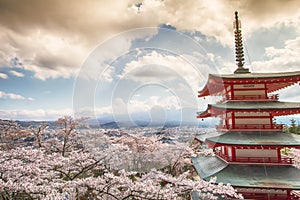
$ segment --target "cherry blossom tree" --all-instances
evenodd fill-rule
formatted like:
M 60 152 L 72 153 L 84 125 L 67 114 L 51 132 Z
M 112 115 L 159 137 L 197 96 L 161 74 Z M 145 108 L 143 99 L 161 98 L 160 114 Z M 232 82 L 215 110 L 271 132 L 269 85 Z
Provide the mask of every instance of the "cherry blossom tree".
M 27 130 L 21 129 L 19 124 L 17 122 L 10 120 L 1 120 L 0 118 L 0 149 L 8 149 L 12 148 L 22 142 L 21 139 L 23 139 L 29 136 L 31 134 Z
M 290 149 L 290 155 L 294 158 L 294 162 L 293 164 L 295 167 L 300 169 L 300 149 Z
M 56 123 L 59 127 L 58 134 L 58 139 L 59 137 L 62 141 L 62 143 L 61 147 L 56 147 L 58 151 L 60 151 L 62 154 L 63 157 L 68 151 L 70 151 L 75 148 L 78 148 L 78 144 L 79 140 L 77 132 L 78 130 L 76 129 L 83 126 L 87 126 L 87 124 L 85 122 L 86 118 L 75 119 L 70 116 L 65 116 L 61 118 L 59 118 L 56 122 Z
M 29 128 L 30 132 L 34 135 L 35 142 L 35 146 L 36 144 L 40 149 L 43 145 L 43 133 L 46 129 L 48 126 L 49 125 L 45 123 L 45 124 L 40 125 L 37 127 L 30 126 Z
M 194 153 L 193 149 L 182 143 L 175 142 L 174 144 L 162 143 L 159 137 L 155 136 L 147 137 L 143 137 L 138 135 L 126 134 L 120 137 L 107 137 L 103 134 L 88 132 L 83 138 L 93 138 L 93 140 L 87 139 L 84 146 L 92 153 L 102 158 L 106 155 L 114 155 L 106 158 L 106 164 L 112 168 L 110 169 L 118 170 L 125 169 L 128 171 L 135 171 L 140 173 L 149 172 L 153 168 L 160 169 L 173 175 L 178 175 L 182 172 L 192 167 L 191 161 L 191 157 Z M 100 145 L 104 143 L 107 145 Z M 106 151 L 105 155 L 102 154 Z
M 230 185 L 216 184 L 215 180 L 207 181 L 190 179 L 190 165 L 190 158 L 193 152 L 192 148 L 186 147 L 182 144 L 171 145 L 161 143 L 156 136 L 145 138 L 127 134 L 121 137 L 111 137 L 105 136 L 105 131 L 78 130 L 84 120 L 76 120 L 70 117 L 63 117 L 58 120 L 59 130 L 46 132 L 46 124 L 35 128 L 31 126 L 28 131 L 14 125 L 10 128 L 6 123 L 1 133 L 3 137 L 2 144 L 9 140 L 10 134 L 24 137 L 23 132 L 35 138 L 35 145 L 18 145 L 0 149 L 0 194 L 2 199 L 100 199 L 115 200 L 128 199 L 187 199 L 192 192 L 198 193 L 202 199 L 217 199 L 218 195 L 242 199 Z M 155 161 L 158 169 L 134 171 L 129 169 L 136 169 Z M 79 131 L 87 133 L 85 138 Z M 90 137 L 92 132 L 95 137 Z M 94 143 L 98 145 L 86 145 Z M 135 160 L 139 160 L 138 165 Z
M 192 191 L 198 192 L 200 196 L 206 199 L 217 199 L 213 194 L 220 194 L 237 197 L 235 191 L 230 185 L 214 184 L 214 181 L 210 182 L 202 181 L 195 181 L 187 178 L 188 172 L 182 174 L 176 177 L 156 170 L 151 171 L 140 176 L 135 172 L 126 172 L 122 170 L 116 173 L 109 172 L 101 165 L 99 160 L 95 160 L 92 155 L 88 153 L 76 152 L 68 157 L 62 156 L 60 153 L 46 154 L 44 150 L 27 148 L 19 148 L 1 152 L 0 168 L 1 174 L 0 188 L 2 192 L 2 198 L 9 197 L 12 199 L 21 197 L 26 198 L 33 199 L 37 198 L 42 199 L 50 199 L 54 197 L 57 199 L 78 199 L 86 197 L 101 199 L 178 199 L 186 199 Z

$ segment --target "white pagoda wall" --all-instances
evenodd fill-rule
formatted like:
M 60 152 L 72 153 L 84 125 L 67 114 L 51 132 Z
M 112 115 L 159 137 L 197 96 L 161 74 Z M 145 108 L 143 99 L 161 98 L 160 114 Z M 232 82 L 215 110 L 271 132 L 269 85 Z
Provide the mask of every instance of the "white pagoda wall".
M 233 86 L 233 90 L 234 96 L 259 96 L 264 97 L 266 94 L 265 89 L 266 89 L 264 84 L 238 84 Z
M 276 149 L 272 150 L 274 149 L 236 149 L 236 155 L 237 159 L 239 157 L 275 157 L 279 156 L 277 155 L 277 151 Z
M 257 117 L 266 116 L 270 116 L 270 113 L 266 112 L 235 112 L 235 116 L 246 116 Z
M 234 91 L 234 96 L 265 96 L 265 91 L 263 90 L 236 90 L 238 91 Z
M 234 87 L 234 89 L 261 89 L 265 88 L 265 85 L 263 84 L 236 84 L 232 87 Z
M 266 112 L 261 113 L 253 112 L 236 112 L 234 115 L 236 125 L 243 125 L 247 124 L 256 125 L 270 125 L 271 123 L 270 117 L 271 119 L 270 113 Z M 229 112 L 226 117 L 225 115 L 221 115 L 223 124 L 225 124 L 225 119 L 227 116 L 228 123 L 230 125 L 234 124 L 233 123 L 232 115 Z
M 239 125 L 240 124 L 258 124 L 256 125 L 270 124 L 270 119 L 268 118 L 236 118 L 235 120 L 235 124 Z

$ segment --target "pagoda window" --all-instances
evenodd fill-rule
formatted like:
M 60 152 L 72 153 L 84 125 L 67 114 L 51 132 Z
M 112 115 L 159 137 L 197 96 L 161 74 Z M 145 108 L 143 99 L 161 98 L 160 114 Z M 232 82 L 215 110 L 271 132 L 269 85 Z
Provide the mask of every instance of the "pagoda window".
M 235 86 L 234 84 L 234 89 L 253 89 L 251 90 L 256 89 L 265 89 L 265 84 L 236 84 Z
M 270 113 L 268 112 L 235 112 L 235 116 L 238 117 L 259 117 L 257 118 L 262 117 L 270 117 Z
M 262 128 L 269 129 L 273 127 L 272 116 L 270 113 L 266 112 L 252 112 L 248 113 L 240 112 L 236 112 L 235 115 L 235 128 Z
M 234 94 L 236 100 L 251 99 L 264 99 L 266 98 L 265 93 L 265 91 L 263 90 L 236 90 L 235 89 Z
M 265 84 L 238 84 L 233 86 L 234 90 L 234 92 L 235 100 L 254 99 L 267 99 L 266 86 Z
M 236 149 L 236 155 L 237 159 L 242 158 L 276 158 L 276 159 L 278 158 L 278 154 L 276 149 Z
M 235 120 L 235 124 L 238 125 L 243 124 L 247 124 L 256 125 L 254 124 L 261 125 L 271 125 L 270 123 L 270 119 L 268 118 L 236 118 Z

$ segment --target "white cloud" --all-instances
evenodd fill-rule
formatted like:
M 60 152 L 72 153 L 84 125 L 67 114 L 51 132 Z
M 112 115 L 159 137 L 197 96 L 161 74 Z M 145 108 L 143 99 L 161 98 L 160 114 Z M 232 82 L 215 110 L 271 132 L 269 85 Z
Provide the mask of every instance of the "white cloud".
M 274 94 L 279 94 L 279 97 L 281 101 L 298 102 L 299 102 L 300 96 L 300 92 L 298 83 L 293 85 L 274 92 Z
M 95 118 L 101 117 L 105 115 L 113 115 L 117 117 L 121 116 L 122 115 L 128 115 L 137 113 L 150 112 L 152 108 L 157 107 L 157 106 L 163 108 L 167 110 L 178 110 L 182 109 L 180 99 L 174 96 L 168 96 L 164 97 L 158 96 L 149 96 L 151 97 L 144 99 L 146 100 L 139 100 L 139 95 L 134 95 L 129 101 L 129 102 L 124 101 L 122 98 L 116 98 L 112 100 L 112 105 L 110 106 L 94 107 L 85 107 L 77 109 L 75 115 L 79 117 L 83 116 L 88 117 L 97 117 Z
M 87 51 L 85 47 L 79 44 L 74 46 L 75 41 L 73 37 L 64 39 L 59 35 L 48 33 L 44 30 L 30 30 L 27 36 L 22 35 L 6 28 L 0 26 L 1 32 L 6 34 L 0 34 L 0 42 L 7 42 L 0 50 L 0 65 L 4 66 L 11 62 L 12 58 L 18 60 L 18 63 L 10 67 L 19 68 L 33 72 L 36 78 L 44 80 L 50 78 L 62 77 L 67 78 L 75 75 Z M 24 74 L 11 69 L 10 73 L 21 78 Z M 8 41 L 7 37 L 14 42 Z
M 177 110 L 181 109 L 181 105 L 180 101 L 177 97 L 173 96 L 162 97 L 158 96 L 152 96 L 145 100 L 141 100 L 133 99 L 126 105 L 128 108 L 129 113 L 133 113 L 150 111 L 152 108 L 158 106 L 163 108 L 167 110 Z
M 12 70 L 11 69 L 10 73 L 15 76 L 18 77 L 24 77 L 24 74 L 23 73 Z
M 54 120 L 62 116 L 67 115 L 72 115 L 73 113 L 74 112 L 70 109 L 52 110 L 36 109 L 38 110 L 0 110 L 0 118 L 3 119 L 25 120 Z
M 294 38 L 296 39 L 286 41 L 285 44 L 284 48 L 279 48 L 269 47 L 265 49 L 265 53 L 266 59 L 263 61 L 258 61 L 252 62 L 251 66 L 253 70 L 253 71 L 260 72 L 272 72 L 279 71 L 277 72 L 293 71 L 297 71 L 299 70 L 300 62 L 300 37 Z
M 184 55 L 180 56 L 170 55 L 165 55 L 160 53 L 156 51 L 152 51 L 152 52 L 148 54 L 130 62 L 125 67 L 122 74 L 120 76 L 121 79 L 129 79 L 134 81 L 143 82 L 151 81 L 155 82 L 162 81 L 169 81 L 176 80 L 180 81 L 185 80 L 190 86 L 194 92 L 197 92 L 199 88 L 199 82 L 204 80 L 203 79 L 208 72 L 208 71 L 203 68 L 208 67 L 205 63 L 202 59 L 203 55 Z M 199 64 L 196 67 L 195 64 Z M 196 59 L 195 57 L 199 57 Z
M 71 4 L 62 2 L 58 0 L 53 0 L 49 3 L 36 1 L 30 5 L 25 2 L 0 2 L 0 16 L 1 20 L 0 33 L 0 41 L 2 45 L 0 49 L 1 66 L 7 65 L 12 57 L 19 57 L 25 70 L 33 71 L 35 77 L 44 80 L 50 78 L 62 77 L 66 78 L 74 76 L 91 49 L 111 36 L 131 29 L 149 27 L 156 27 L 161 24 L 168 24 L 175 26 L 178 30 L 199 31 L 208 37 L 215 37 L 221 44 L 232 46 L 232 28 L 233 14 L 236 8 L 239 8 L 243 25 L 243 32 L 249 34 L 253 31 L 262 27 L 270 27 L 283 22 L 288 25 L 299 25 L 299 1 L 289 1 L 271 0 L 259 1 L 254 0 L 226 2 L 228 1 L 206 0 L 200 1 L 188 0 L 184 1 L 178 0 L 141 0 L 142 7 L 138 9 L 131 0 L 117 1 L 108 1 L 88 0 L 83 4 L 78 0 L 74 0 Z M 132 36 L 131 40 L 140 36 Z M 123 46 L 119 43 L 119 48 Z
M 25 98 L 24 96 L 17 94 L 12 93 L 8 93 L 1 91 L 0 92 L 0 99 L 6 99 L 21 100 L 28 100 L 33 101 L 34 99 L 30 97 L 29 98 Z
M 8 75 L 4 73 L 0 73 L 0 78 L 4 79 L 8 79 Z
M 111 106 L 105 106 L 101 107 L 84 107 L 74 110 L 74 115 L 77 117 L 81 117 L 98 118 L 100 116 L 106 115 L 109 114 L 109 115 L 113 113 L 112 108 Z
M 234 12 L 238 9 L 240 18 L 242 21 L 243 32 L 245 35 L 250 34 L 254 31 L 263 27 L 268 28 L 283 23 L 289 26 L 299 26 L 299 22 L 300 11 L 298 8 L 300 4 L 299 1 L 295 0 L 284 2 L 280 0 L 267 0 L 259 2 L 255 0 L 239 1 L 230 1 L 232 2 L 213 0 L 204 0 L 200 1 L 188 0 L 184 1 L 178 0 L 167 0 L 163 1 L 159 0 L 144 0 L 142 7 L 140 10 L 140 19 L 148 18 L 147 23 L 151 24 L 160 22 L 161 23 L 170 24 L 180 30 L 195 31 L 195 30 L 199 31 L 208 37 L 214 37 L 222 44 L 232 46 L 233 37 L 232 39 L 233 31 L 232 23 L 234 19 Z
M 13 66 L 34 72 L 34 77 L 44 80 L 51 78 L 56 78 L 61 77 L 68 78 L 76 75 L 81 65 L 89 55 L 90 50 L 105 40 L 113 35 L 129 30 L 133 28 L 145 27 L 136 20 L 131 20 L 137 17 L 136 13 L 128 10 L 128 2 L 124 1 L 116 3 L 112 2 L 101 2 L 92 0 L 86 2 L 83 6 L 81 1 L 74 1 L 71 5 L 58 2 L 50 2 L 51 6 L 37 2 L 31 6 L 30 10 L 36 11 L 28 13 L 23 6 L 11 4 L 6 5 L 14 18 L 7 16 L 0 11 L 0 16 L 6 26 L 0 26 L 0 42 L 4 44 L 0 49 L 0 65 L 7 66 L 11 59 L 15 57 L 21 61 L 21 65 Z M 112 59 L 124 52 L 130 47 L 132 39 L 142 37 L 143 32 L 141 29 L 136 36 L 127 34 L 124 39 L 125 43 L 121 41 L 115 41 L 116 46 L 112 44 L 99 56 L 102 60 L 97 62 L 97 64 L 90 74 L 94 75 L 98 75 L 101 70 L 103 63 L 108 58 Z M 24 22 L 22 24 L 18 23 L 20 19 Z M 78 9 L 80 12 L 80 18 L 78 18 Z M 112 55 L 112 56 L 103 55 L 104 53 Z M 58 19 L 57 16 L 65 16 Z M 112 80 L 107 76 L 108 81 Z M 50 23 L 43 23 L 46 21 Z
M 131 48 L 132 40 L 136 39 L 141 38 L 145 39 L 150 38 L 158 32 L 158 28 L 146 28 L 142 29 L 137 29 L 125 32 L 119 33 L 121 34 L 116 35 L 98 46 L 86 57 L 84 62 L 81 66 L 80 70 L 77 77 L 99 80 L 108 82 L 112 82 L 113 78 L 112 76 L 115 72 L 113 66 L 111 66 L 111 63 L 118 61 L 119 57 L 130 52 Z

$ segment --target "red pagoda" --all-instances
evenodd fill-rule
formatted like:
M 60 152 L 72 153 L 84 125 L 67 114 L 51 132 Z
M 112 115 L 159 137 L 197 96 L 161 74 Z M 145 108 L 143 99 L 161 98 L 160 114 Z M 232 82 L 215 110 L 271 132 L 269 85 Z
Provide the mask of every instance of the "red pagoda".
M 274 123 L 274 117 L 300 113 L 300 103 L 279 101 L 278 95 L 273 93 L 276 91 L 292 85 L 300 81 L 300 71 L 281 73 L 251 73 L 248 69 L 244 68 L 244 60 L 242 38 L 237 11 L 235 14 L 235 44 L 237 67 L 233 74 L 209 74 L 208 80 L 205 86 L 199 93 L 199 97 L 212 96 L 222 96 L 223 100 L 215 104 L 209 104 L 206 110 L 198 113 L 198 118 L 217 117 L 221 118 L 221 125 L 217 126 L 216 133 L 201 135 L 196 135 L 196 140 L 214 150 L 215 155 L 207 157 L 197 157 L 192 159 L 195 168 L 199 176 L 204 180 L 208 180 L 212 177 L 217 177 L 217 183 L 221 182 L 225 184 L 229 183 L 236 188 L 238 192 L 242 193 L 245 199 L 300 199 L 296 194 L 296 190 L 300 190 L 300 170 L 292 166 L 293 162 L 292 158 L 282 153 L 285 148 L 300 148 L 300 135 L 283 132 L 283 125 Z

